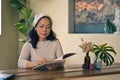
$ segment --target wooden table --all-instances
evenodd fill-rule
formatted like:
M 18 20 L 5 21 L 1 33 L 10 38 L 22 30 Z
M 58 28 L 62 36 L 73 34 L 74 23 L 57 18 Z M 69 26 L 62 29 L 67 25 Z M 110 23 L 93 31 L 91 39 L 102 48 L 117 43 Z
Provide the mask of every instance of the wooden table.
M 0 73 L 10 73 L 15 74 L 15 78 L 12 80 L 56 80 L 61 79 L 68 80 L 74 78 L 72 79 L 78 78 L 91 77 L 96 76 L 109 75 L 120 74 L 120 63 L 115 63 L 117 64 L 113 64 L 112 66 L 105 67 L 107 66 L 103 66 L 102 70 L 83 70 L 81 67 L 81 65 L 72 65 L 68 67 L 65 67 L 65 69 L 59 70 L 43 71 L 37 71 L 29 69 L 21 69 L 5 70 L 0 70 Z

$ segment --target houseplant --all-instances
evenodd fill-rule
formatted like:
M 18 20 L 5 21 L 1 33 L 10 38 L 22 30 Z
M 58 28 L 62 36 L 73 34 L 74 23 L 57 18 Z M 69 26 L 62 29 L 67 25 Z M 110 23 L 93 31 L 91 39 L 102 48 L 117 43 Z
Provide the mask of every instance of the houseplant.
M 106 42 L 106 44 L 99 45 L 93 44 L 93 52 L 95 53 L 96 59 L 96 60 L 99 59 L 105 63 L 107 67 L 108 66 L 109 66 L 113 64 L 114 62 L 114 57 L 111 55 L 116 55 L 116 52 L 112 46 L 109 46 Z
M 29 29 L 32 25 L 32 24 L 34 17 L 30 14 L 32 13 L 32 9 L 28 7 L 27 2 L 26 0 L 21 1 L 23 0 L 11 0 L 9 4 L 11 4 L 9 5 L 17 9 L 19 12 L 21 16 L 21 19 L 16 23 L 15 24 L 15 25 L 20 33 L 26 38 L 27 34 L 27 33 Z M 25 42 L 26 42 L 26 39 L 19 39 L 20 41 Z

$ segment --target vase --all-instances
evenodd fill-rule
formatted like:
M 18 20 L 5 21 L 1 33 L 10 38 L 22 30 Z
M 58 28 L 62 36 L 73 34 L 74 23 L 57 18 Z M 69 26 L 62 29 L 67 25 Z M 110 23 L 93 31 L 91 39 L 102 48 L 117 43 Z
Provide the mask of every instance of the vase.
M 94 64 L 94 69 L 101 70 L 102 68 L 102 62 L 100 58 L 96 58 Z
M 83 69 L 87 70 L 85 69 L 90 69 L 90 61 L 91 63 L 90 59 L 89 52 L 90 51 L 86 52 L 86 56 L 84 58 L 84 63 L 82 67 L 83 67 Z

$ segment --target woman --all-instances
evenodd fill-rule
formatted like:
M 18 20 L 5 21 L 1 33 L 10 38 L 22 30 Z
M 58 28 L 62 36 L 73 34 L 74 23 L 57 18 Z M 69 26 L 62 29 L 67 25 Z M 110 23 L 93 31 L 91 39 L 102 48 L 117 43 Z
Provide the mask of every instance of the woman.
M 59 41 L 56 37 L 56 36 L 52 29 L 52 21 L 50 17 L 49 16 L 45 16 L 40 14 L 36 14 L 34 18 L 32 30 L 31 28 L 29 32 L 28 33 L 28 41 L 24 44 L 22 49 L 21 52 L 21 53 L 18 60 L 18 67 L 23 68 L 33 68 L 33 67 L 46 62 L 49 61 L 59 58 L 63 56 L 63 53 L 60 42 Z M 55 65 L 48 65 L 50 66 L 45 66 L 49 69 L 54 69 L 59 66 Z

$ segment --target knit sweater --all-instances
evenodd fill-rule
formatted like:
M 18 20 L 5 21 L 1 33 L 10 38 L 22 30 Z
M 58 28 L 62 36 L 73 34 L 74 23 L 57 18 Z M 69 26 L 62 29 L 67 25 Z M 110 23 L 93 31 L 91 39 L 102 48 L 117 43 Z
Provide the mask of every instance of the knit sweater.
M 60 40 L 49 41 L 51 40 L 48 40 L 44 41 L 40 41 L 37 43 L 37 47 L 35 50 L 32 46 L 31 43 L 27 42 L 24 44 L 19 57 L 18 62 L 18 67 L 22 68 L 26 68 L 26 63 L 29 61 L 36 61 L 41 58 L 45 58 L 49 61 L 59 58 L 63 56 L 63 53 L 61 45 L 59 41 Z

